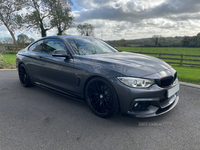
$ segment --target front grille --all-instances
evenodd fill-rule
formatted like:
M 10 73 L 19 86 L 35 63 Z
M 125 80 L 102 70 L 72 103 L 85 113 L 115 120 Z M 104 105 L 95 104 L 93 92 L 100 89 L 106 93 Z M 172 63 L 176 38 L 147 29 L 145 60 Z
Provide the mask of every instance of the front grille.
M 170 76 L 168 77 L 162 78 L 160 81 L 161 86 L 163 87 L 171 85 L 173 83 L 174 79 L 172 76 Z
M 156 81 L 158 82 L 156 82 L 158 86 L 162 87 L 166 87 L 171 85 L 172 84 L 173 84 L 177 77 L 177 73 L 175 73 L 174 76 L 168 76 L 163 78 L 159 80 Z
M 174 82 L 176 80 L 177 76 L 177 71 L 174 75 Z

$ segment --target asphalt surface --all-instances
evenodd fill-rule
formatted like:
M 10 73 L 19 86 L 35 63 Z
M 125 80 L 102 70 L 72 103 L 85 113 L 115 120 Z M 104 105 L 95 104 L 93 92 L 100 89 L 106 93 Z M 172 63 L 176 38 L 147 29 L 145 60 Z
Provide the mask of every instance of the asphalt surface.
M 122 116 L 120 114 L 108 119 L 103 119 L 96 116 L 91 112 L 85 103 L 73 100 L 38 87 L 24 88 L 20 84 L 16 70 L 8 70 L 6 71 L 0 70 L 0 150 L 130 150 L 128 149 L 137 150 L 200 150 L 200 89 L 185 86 L 181 86 L 179 91 L 180 99 L 178 105 L 171 111 L 164 115 L 152 118 L 141 119 Z

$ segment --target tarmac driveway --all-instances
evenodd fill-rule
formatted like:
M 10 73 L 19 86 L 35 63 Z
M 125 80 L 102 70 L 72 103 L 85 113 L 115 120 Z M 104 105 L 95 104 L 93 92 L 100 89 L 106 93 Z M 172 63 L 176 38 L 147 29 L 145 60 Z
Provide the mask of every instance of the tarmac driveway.
M 171 111 L 164 115 L 157 117 L 144 119 L 132 118 L 118 115 L 108 119 L 103 119 L 96 116 L 91 112 L 85 103 L 73 100 L 38 87 L 25 88 L 20 85 L 16 69 L 12 71 L 8 70 L 6 71 L 0 70 L 0 150 L 53 150 L 130 150 L 164 150 L 168 149 L 173 150 L 200 150 L 200 89 L 183 86 L 182 85 L 179 93 L 180 97 L 178 105 Z

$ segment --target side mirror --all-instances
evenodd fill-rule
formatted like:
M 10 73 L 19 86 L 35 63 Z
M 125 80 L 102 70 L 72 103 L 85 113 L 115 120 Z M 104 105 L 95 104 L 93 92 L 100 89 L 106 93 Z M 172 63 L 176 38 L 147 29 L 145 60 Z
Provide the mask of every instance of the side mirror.
M 52 52 L 52 56 L 55 57 L 64 57 L 69 58 L 70 57 L 66 51 L 64 50 L 55 50 Z

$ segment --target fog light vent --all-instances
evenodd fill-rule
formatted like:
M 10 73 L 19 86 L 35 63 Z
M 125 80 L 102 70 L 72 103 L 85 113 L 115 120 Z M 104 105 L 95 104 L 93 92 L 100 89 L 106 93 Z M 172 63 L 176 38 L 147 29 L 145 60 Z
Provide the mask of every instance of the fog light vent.
M 136 102 L 133 107 L 133 110 L 138 111 L 144 110 L 147 109 L 147 108 L 150 104 L 150 102 L 145 102 L 147 101 L 143 102 Z

